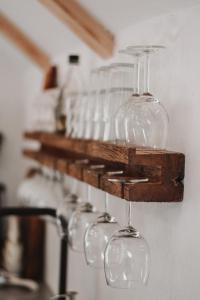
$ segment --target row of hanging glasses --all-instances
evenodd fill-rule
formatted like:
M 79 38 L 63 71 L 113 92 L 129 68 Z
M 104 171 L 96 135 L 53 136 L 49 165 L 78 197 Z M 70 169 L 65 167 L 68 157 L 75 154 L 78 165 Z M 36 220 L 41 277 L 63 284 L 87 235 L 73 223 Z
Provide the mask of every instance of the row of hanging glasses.
M 104 212 L 100 212 L 91 204 L 91 186 L 87 185 L 88 192 L 87 201 L 83 201 L 77 194 L 77 187 L 82 184 L 76 180 L 69 177 L 65 181 L 63 176 L 56 171 L 43 167 L 39 174 L 37 174 L 30 178 L 25 179 L 18 189 L 18 197 L 23 205 L 55 208 L 57 212 L 57 226 L 60 237 L 68 237 L 69 244 L 72 250 L 78 252 L 83 252 L 85 255 L 86 263 L 93 268 L 104 268 L 105 272 L 106 281 L 109 286 L 117 288 L 131 288 L 138 284 L 146 284 L 148 279 L 150 264 L 150 251 L 147 242 L 137 230 L 133 227 L 131 219 L 132 219 L 131 211 L 132 207 L 130 201 L 128 207 L 128 222 L 126 227 L 122 228 L 114 217 L 109 213 L 108 206 L 108 194 L 105 192 L 105 207 Z M 147 181 L 147 179 L 140 179 L 127 182 L 132 184 Z M 72 191 L 68 188 L 72 185 Z
M 65 99 L 67 120 L 66 129 L 66 135 L 75 138 L 91 139 L 105 141 L 111 141 L 131 145 L 158 148 L 164 148 L 166 144 L 168 129 L 168 116 L 164 107 L 160 102 L 150 91 L 150 56 L 165 47 L 162 46 L 130 46 L 120 51 L 120 55 L 134 58 L 132 63 L 121 62 L 113 63 L 107 66 L 103 66 L 92 71 L 90 75 L 89 85 L 90 87 L 88 91 L 70 94 Z

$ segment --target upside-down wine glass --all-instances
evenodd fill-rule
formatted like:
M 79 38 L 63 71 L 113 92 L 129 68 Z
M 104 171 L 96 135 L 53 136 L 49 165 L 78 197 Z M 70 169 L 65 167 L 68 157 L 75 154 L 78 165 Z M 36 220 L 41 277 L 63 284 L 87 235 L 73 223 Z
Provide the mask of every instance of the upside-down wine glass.
M 98 92 L 98 83 L 99 73 L 99 69 L 93 69 L 90 74 L 89 85 L 88 83 L 89 88 L 86 99 L 85 103 L 84 122 L 82 137 L 86 139 L 91 139 L 93 136 L 94 124 L 93 120 L 93 116 L 95 109 L 95 102 L 96 96 Z
M 104 264 L 104 254 L 106 246 L 109 240 L 113 233 L 119 229 L 119 225 L 115 218 L 108 213 L 108 193 L 105 193 L 105 209 L 103 213 L 97 218 L 95 222 L 90 225 L 86 231 L 84 241 L 85 258 L 88 265 L 95 268 L 103 268 Z M 120 174 L 123 172 L 119 171 L 115 171 L 111 172 L 106 173 L 112 175 L 116 174 Z
M 68 231 L 68 223 L 70 218 L 72 214 L 76 209 L 79 204 L 79 198 L 77 194 L 77 190 L 78 182 L 75 180 L 73 180 L 72 186 L 72 190 L 67 192 L 65 191 L 63 191 L 63 197 L 59 203 L 57 207 L 56 214 L 57 212 L 57 227 L 60 238 L 67 237 Z
M 91 195 L 91 187 L 92 186 L 88 185 L 88 201 L 78 206 L 76 210 L 71 216 L 69 223 L 68 230 L 69 244 L 71 247 L 71 249 L 77 252 L 84 252 L 84 236 L 86 231 L 88 227 L 97 217 L 99 213 L 96 210 L 93 206 L 90 201 Z
M 125 103 L 120 106 L 114 117 L 116 142 L 117 143 L 127 144 L 131 142 L 132 144 L 136 144 L 135 139 L 135 129 L 131 125 L 129 120 L 132 116 L 132 111 L 131 106 L 133 105 L 133 101 L 130 101 L 130 99 L 134 99 L 136 102 L 139 101 L 140 97 L 140 75 L 141 57 L 143 54 L 141 50 L 136 48 L 134 52 L 133 49 L 131 52 L 126 49 L 119 52 L 125 54 L 129 55 L 134 56 L 135 60 L 135 83 L 133 95 L 129 97 Z M 127 128 L 128 130 L 128 134 L 130 130 L 134 132 L 133 133 L 131 139 L 127 133 Z
M 107 284 L 112 287 L 124 289 L 133 288 L 137 285 L 145 285 L 147 282 L 149 274 L 150 262 L 150 251 L 147 242 L 137 230 L 133 227 L 131 218 L 132 216 L 132 204 L 133 203 L 129 202 L 128 207 L 128 223 L 126 227 L 113 234 L 106 247 L 105 252 L 104 268 L 106 279 Z M 109 181 L 116 182 L 120 182 L 124 184 L 137 184 L 148 181 L 148 179 L 130 179 L 130 180 L 113 178 Z
M 94 105 L 93 120 L 93 126 L 94 126 L 92 138 L 95 140 L 103 140 L 104 136 L 104 130 L 105 123 L 103 118 L 104 112 L 104 108 L 105 98 L 106 98 L 109 85 L 110 81 L 109 82 L 110 70 L 110 66 L 103 66 L 99 68 L 98 73 L 98 80 L 99 78 L 98 87 L 99 87 L 97 92 L 96 92 Z
M 157 99 L 149 93 L 150 55 L 152 53 L 154 53 L 162 47 L 160 46 L 129 46 L 124 52 L 130 55 L 135 56 L 139 59 L 142 55 L 146 55 L 146 61 L 144 71 L 145 74 L 144 79 L 144 91 L 141 96 L 139 89 L 140 69 L 140 60 L 137 64 L 138 73 L 137 77 L 138 81 L 136 94 L 132 95 L 129 99 L 125 104 L 121 106 L 116 115 L 116 136 L 118 141 L 124 140 L 126 144 L 130 145 L 157 148 L 164 148 L 166 143 L 168 128 L 168 116 L 165 109 Z
M 114 141 L 115 137 L 114 117 L 116 113 L 119 108 L 133 93 L 134 89 L 133 90 L 134 76 L 134 64 L 124 63 L 114 63 L 110 65 L 109 87 L 106 94 L 105 99 L 103 106 L 103 117 L 105 125 L 104 126 L 104 132 L 103 141 Z
M 165 148 L 167 139 L 168 131 L 169 117 L 165 108 L 162 103 L 158 99 L 158 98 L 153 95 L 150 90 L 150 56 L 155 53 L 156 53 L 160 50 L 164 49 L 166 47 L 159 45 L 151 45 L 149 46 L 137 46 L 144 52 L 145 56 L 144 79 L 144 91 L 142 97 L 143 105 L 148 112 L 146 116 L 148 119 L 148 124 L 149 130 L 147 130 L 148 134 L 148 140 L 147 145 L 156 148 Z

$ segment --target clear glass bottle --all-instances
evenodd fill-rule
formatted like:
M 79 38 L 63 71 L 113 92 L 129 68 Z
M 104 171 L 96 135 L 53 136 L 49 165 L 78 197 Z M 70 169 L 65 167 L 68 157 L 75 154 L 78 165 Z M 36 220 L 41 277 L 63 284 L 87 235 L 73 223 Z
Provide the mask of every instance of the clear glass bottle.
M 74 122 L 76 113 L 77 104 L 76 102 L 80 99 L 79 95 L 83 90 L 83 78 L 82 74 L 80 70 L 80 60 L 78 55 L 69 55 L 68 61 L 69 65 L 66 76 L 65 75 L 65 80 L 62 86 L 59 99 L 58 98 L 58 103 L 56 116 L 57 122 L 57 133 L 64 133 L 68 136 L 72 135 L 75 129 L 73 127 L 75 126 Z

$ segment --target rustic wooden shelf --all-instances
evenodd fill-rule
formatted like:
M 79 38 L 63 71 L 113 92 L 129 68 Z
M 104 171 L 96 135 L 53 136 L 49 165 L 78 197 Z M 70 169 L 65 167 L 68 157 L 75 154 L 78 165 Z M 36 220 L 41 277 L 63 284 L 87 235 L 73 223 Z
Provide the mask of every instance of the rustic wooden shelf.
M 41 146 L 39 151 L 25 150 L 23 152 L 25 156 L 37 161 L 42 164 L 60 171 L 76 178 L 104 191 L 130 201 L 161 202 L 177 202 L 183 200 L 183 184 L 185 159 L 184 154 L 165 150 L 156 150 L 149 148 L 140 148 L 130 147 L 104 142 L 89 140 L 67 138 L 56 134 L 41 132 L 28 132 L 23 135 L 27 139 L 35 140 L 39 142 Z M 131 183 L 115 182 L 110 181 L 111 178 L 118 179 L 137 179 L 148 178 L 148 182 Z

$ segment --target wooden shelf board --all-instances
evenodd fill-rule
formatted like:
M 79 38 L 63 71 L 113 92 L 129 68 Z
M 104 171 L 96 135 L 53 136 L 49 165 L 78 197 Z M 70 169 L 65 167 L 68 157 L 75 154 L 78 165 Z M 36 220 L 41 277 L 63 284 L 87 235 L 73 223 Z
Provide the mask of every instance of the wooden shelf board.
M 37 161 L 42 164 L 60 171 L 116 196 L 123 198 L 129 201 L 162 202 L 180 202 L 183 198 L 183 187 L 182 180 L 184 176 L 184 154 L 169 151 L 129 147 L 112 144 L 108 142 L 101 142 L 88 140 L 70 139 L 56 134 L 40 132 L 30 132 L 23 134 L 25 138 L 39 141 L 41 144 L 41 149 L 37 152 L 29 150 L 24 150 L 24 155 Z M 124 178 L 148 178 L 150 182 L 133 184 L 114 183 L 109 181 L 110 175 L 106 172 L 114 170 L 123 170 L 123 175 L 119 175 Z M 93 167 L 102 164 L 106 167 L 98 169 Z M 88 159 L 88 163 L 84 162 L 85 159 Z M 119 178 L 118 175 L 113 176 Z

